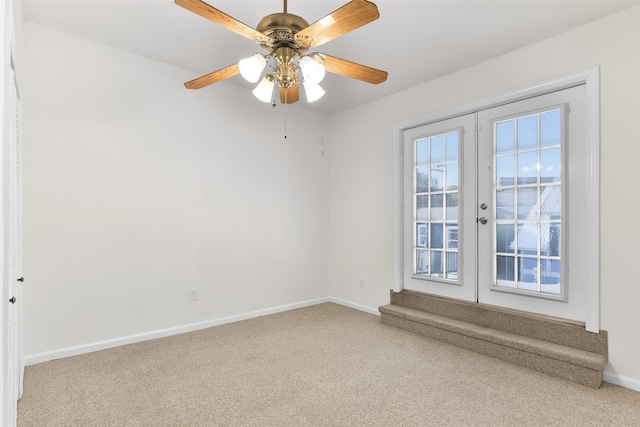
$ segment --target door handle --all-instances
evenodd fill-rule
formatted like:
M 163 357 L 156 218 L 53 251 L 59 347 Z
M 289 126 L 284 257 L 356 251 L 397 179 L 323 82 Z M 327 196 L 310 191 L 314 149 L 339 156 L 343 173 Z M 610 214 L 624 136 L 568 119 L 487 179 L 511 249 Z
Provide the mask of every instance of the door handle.
M 487 223 L 487 218 L 485 217 L 480 217 L 482 218 L 478 218 L 478 222 L 479 222 L 484 225 L 485 224 Z
M 10 300 L 9 298 L 9 303 L 10 301 L 13 305 L 16 301 L 16 299 L 14 295 Z
M 24 282 L 24 277 L 21 277 L 16 280 L 19 282 Z

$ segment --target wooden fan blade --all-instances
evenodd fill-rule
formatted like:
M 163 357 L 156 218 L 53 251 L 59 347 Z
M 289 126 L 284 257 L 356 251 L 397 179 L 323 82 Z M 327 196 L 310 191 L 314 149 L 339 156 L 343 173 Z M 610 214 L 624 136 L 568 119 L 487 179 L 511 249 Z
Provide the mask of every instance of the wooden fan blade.
M 200 0 L 175 0 L 176 4 L 213 22 L 222 25 L 227 29 L 255 41 L 267 38 L 265 35 L 206 3 Z
M 235 64 L 219 70 L 218 70 L 195 79 L 184 84 L 186 88 L 191 89 L 199 89 L 239 74 L 239 68 L 238 64 Z
M 297 82 L 290 87 L 286 90 L 280 87 L 280 100 L 282 104 L 291 104 L 299 101 L 299 87 Z
M 332 73 L 353 78 L 367 83 L 378 84 L 387 80 L 388 72 L 384 71 L 345 60 L 324 54 L 318 54 L 323 58 L 325 70 Z
M 310 48 L 319 46 L 342 35 L 352 31 L 379 18 L 379 12 L 375 4 L 365 0 L 353 0 L 325 17 L 303 29 L 296 34 L 296 39 Z

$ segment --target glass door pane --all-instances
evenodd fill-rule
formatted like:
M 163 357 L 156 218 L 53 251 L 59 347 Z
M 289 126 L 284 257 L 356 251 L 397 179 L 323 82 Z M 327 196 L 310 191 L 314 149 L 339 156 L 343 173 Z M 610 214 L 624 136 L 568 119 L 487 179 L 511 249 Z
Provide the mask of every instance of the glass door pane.
M 457 236 L 459 214 L 458 209 L 458 174 L 460 129 L 453 131 L 417 139 L 413 143 L 415 154 L 414 170 L 415 182 L 413 211 L 416 240 L 413 251 L 415 259 L 413 274 L 456 281 L 458 277 L 457 254 L 458 249 Z M 445 269 L 444 258 L 448 260 Z
M 551 234 L 550 230 L 561 231 L 562 217 L 562 146 L 564 125 L 563 110 L 559 107 L 548 110 L 501 120 L 494 122 L 493 141 L 495 171 L 494 184 L 494 210 L 501 213 L 496 216 L 494 262 L 496 266 L 496 287 L 524 290 L 541 294 L 560 295 L 560 270 L 553 274 L 548 268 L 561 265 L 560 234 Z M 544 288 L 542 264 L 547 266 Z

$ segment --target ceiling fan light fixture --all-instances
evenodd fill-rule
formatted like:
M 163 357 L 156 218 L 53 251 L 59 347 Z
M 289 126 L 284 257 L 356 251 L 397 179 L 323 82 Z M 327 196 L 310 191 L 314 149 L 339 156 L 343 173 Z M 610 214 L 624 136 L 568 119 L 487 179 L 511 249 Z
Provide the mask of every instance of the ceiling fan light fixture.
M 270 75 L 266 75 L 257 87 L 251 92 L 260 100 L 267 103 L 271 102 L 273 95 L 274 85 L 275 85 L 273 77 Z
M 187 89 L 199 89 L 240 74 L 249 82 L 256 83 L 264 76 L 253 92 L 259 100 L 276 105 L 276 85 L 279 89 L 281 104 L 291 104 L 299 101 L 299 86 L 304 86 L 308 102 L 314 102 L 326 93 L 318 84 L 327 72 L 353 78 L 367 83 L 378 84 L 387 80 L 387 72 L 317 52 L 306 55 L 306 52 L 374 21 L 380 17 L 377 6 L 370 0 L 351 0 L 325 17 L 311 24 L 301 17 L 287 12 L 287 0 L 283 0 L 284 5 L 283 12 L 267 15 L 258 24 L 255 29 L 246 25 L 202 0 L 174 0 L 176 4 L 231 31 L 257 43 L 269 53 L 265 55 L 257 54 L 233 64 L 185 83 Z
M 309 56 L 305 56 L 300 59 L 300 68 L 302 71 L 304 81 L 306 82 L 318 84 L 322 81 L 325 75 L 325 69 L 324 65 L 316 61 L 313 57 Z
M 308 102 L 310 103 L 315 101 L 322 97 L 326 92 L 318 85 L 320 84 L 305 81 L 303 84 Z
M 256 83 L 259 79 L 262 72 L 266 65 L 266 61 L 265 57 L 261 54 L 256 54 L 252 56 L 241 60 L 240 60 L 238 64 L 240 72 L 244 79 L 251 83 Z

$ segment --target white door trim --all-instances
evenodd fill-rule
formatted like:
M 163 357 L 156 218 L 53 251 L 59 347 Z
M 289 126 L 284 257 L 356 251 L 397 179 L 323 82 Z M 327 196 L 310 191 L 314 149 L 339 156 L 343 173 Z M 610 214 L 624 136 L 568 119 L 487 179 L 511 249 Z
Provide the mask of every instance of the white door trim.
M 600 137 L 600 106 L 599 67 L 595 66 L 587 69 L 512 91 L 485 98 L 397 123 L 393 126 L 393 151 L 394 183 L 393 206 L 394 233 L 393 250 L 394 254 L 393 267 L 393 291 L 398 292 L 403 291 L 403 264 L 403 222 L 402 207 L 403 195 L 402 166 L 403 156 L 401 151 L 404 131 L 420 126 L 489 108 L 549 93 L 582 84 L 586 84 L 587 98 L 587 154 L 588 184 L 589 192 L 585 196 L 590 205 L 599 205 L 600 195 L 599 157 Z M 588 210 L 586 221 L 593 233 L 593 241 L 590 246 L 584 268 L 588 270 L 588 276 L 595 279 L 586 284 L 586 300 L 588 305 L 586 323 L 586 331 L 598 332 L 600 328 L 600 244 L 599 209 Z
M 21 267 L 21 258 L 16 246 L 22 243 L 17 240 L 20 227 L 16 219 L 19 210 L 17 206 L 20 199 L 18 195 L 20 180 L 16 178 L 19 172 L 17 147 L 21 119 L 17 65 L 16 29 L 15 25 L 21 22 L 21 5 L 16 2 L 2 2 L 0 9 L 0 21 L 2 25 L 0 36 L 0 91 L 2 102 L 0 106 L 0 131 L 2 147 L 0 182 L 0 198 L 2 209 L 0 213 L 0 222 L 2 230 L 2 244 L 0 248 L 0 276 L 2 280 L 2 301 L 0 307 L 1 350 L 0 355 L 0 379 L 1 385 L 0 422 L 4 426 L 15 426 L 17 418 L 17 400 L 20 396 L 22 384 L 23 360 L 21 345 L 22 296 L 17 281 L 18 271 Z M 15 305 L 9 302 L 10 297 L 16 297 Z

